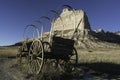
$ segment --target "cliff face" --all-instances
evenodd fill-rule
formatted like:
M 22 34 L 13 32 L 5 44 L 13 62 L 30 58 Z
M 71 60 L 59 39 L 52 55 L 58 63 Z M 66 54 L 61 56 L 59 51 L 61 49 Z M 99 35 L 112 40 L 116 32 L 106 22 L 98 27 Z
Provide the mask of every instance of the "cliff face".
M 52 26 L 54 34 L 58 35 L 56 36 L 61 36 L 63 34 L 62 38 L 63 37 L 67 38 L 71 38 L 75 40 L 76 41 L 76 45 L 77 47 L 86 48 L 114 48 L 119 45 L 112 43 L 105 41 L 107 40 L 102 40 L 104 39 L 99 36 L 101 36 L 105 38 L 106 38 L 108 37 L 104 37 L 104 33 L 103 36 L 98 34 L 99 33 L 94 33 L 96 32 L 92 31 L 89 23 L 88 18 L 86 14 L 83 10 L 70 10 L 66 8 L 65 8 L 60 15 L 52 24 Z
M 86 14 L 83 10 L 70 10 L 66 8 L 64 9 L 63 9 L 62 13 L 60 15 L 55 21 L 56 22 L 51 23 L 54 25 L 52 25 L 53 29 L 53 31 L 60 31 L 71 30 L 75 30 L 75 29 L 81 33 L 82 34 L 84 34 L 84 32 L 89 31 L 91 31 L 90 25 L 88 19 L 87 15 Z

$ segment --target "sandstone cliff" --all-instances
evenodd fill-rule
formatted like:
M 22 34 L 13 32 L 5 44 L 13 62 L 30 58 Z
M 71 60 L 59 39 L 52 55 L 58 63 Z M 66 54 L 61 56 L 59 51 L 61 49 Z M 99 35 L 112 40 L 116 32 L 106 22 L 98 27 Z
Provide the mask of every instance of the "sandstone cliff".
M 66 8 L 65 8 L 57 19 L 52 23 L 53 33 L 58 36 L 61 36 L 65 38 L 71 38 L 75 40 L 76 41 L 76 45 L 77 47 L 86 48 L 115 48 L 119 46 L 119 45 L 115 43 L 115 40 L 119 41 L 120 43 L 120 38 L 117 38 L 118 36 L 113 35 L 109 33 L 105 33 L 104 30 L 100 29 L 96 31 L 97 32 L 91 30 L 90 24 L 88 18 L 86 14 L 83 10 L 70 10 Z M 117 39 L 113 39 L 114 38 L 115 38 Z

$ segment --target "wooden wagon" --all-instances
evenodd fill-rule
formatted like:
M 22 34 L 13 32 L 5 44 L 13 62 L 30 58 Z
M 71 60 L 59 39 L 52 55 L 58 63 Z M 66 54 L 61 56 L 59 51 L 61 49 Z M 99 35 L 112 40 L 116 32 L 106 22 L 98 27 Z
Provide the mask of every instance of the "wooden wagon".
M 38 35 L 38 38 L 34 38 L 29 40 L 28 39 L 24 39 L 23 43 L 22 41 L 22 45 L 19 49 L 19 52 L 17 57 L 19 58 L 20 64 L 21 62 L 23 57 L 25 57 L 26 58 L 30 68 L 34 75 L 35 74 L 39 74 L 44 66 L 43 66 L 47 59 L 53 59 L 57 62 L 55 62 L 56 67 L 61 66 L 61 69 L 62 67 L 63 71 L 68 72 L 72 72 L 75 68 L 78 63 L 78 58 L 76 48 L 75 50 L 74 45 L 75 41 L 72 39 L 65 38 L 61 36 L 51 35 L 51 30 L 50 33 L 50 37 L 49 35 L 50 41 L 44 41 L 42 37 L 43 36 L 39 37 L 39 35 L 38 30 L 35 25 L 28 25 L 34 28 L 34 31 L 37 31 Z M 28 29 L 28 26 L 27 27 Z

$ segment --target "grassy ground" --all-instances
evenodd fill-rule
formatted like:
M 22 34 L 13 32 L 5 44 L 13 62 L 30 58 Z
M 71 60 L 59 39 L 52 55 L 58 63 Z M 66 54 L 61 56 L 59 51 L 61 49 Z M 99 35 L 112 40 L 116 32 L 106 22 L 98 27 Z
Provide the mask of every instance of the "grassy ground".
M 18 47 L 0 47 L 0 58 L 6 58 L 11 57 L 15 57 L 17 53 Z
M 73 80 L 71 79 L 78 80 L 83 80 L 88 77 L 92 80 L 96 80 L 96 78 L 99 78 L 99 80 L 102 79 L 100 80 L 107 79 L 105 80 L 112 79 L 120 79 L 120 49 L 118 48 L 114 49 L 77 49 L 78 57 L 78 59 L 79 63 L 77 68 L 76 71 L 69 74 L 67 73 L 60 74 L 60 73 L 52 73 L 52 74 L 50 73 L 51 76 L 48 75 L 50 74 L 44 75 L 44 78 L 49 78 L 50 76 L 50 79 L 45 79 L 48 80 Z M 0 57 L 4 58 L 5 57 L 14 57 L 16 56 L 18 47 L 0 47 Z M 22 68 L 26 67 L 23 65 L 22 66 L 18 66 L 18 68 L 22 69 Z M 40 78 L 38 75 L 38 79 L 35 80 L 40 80 Z M 53 75 L 55 74 L 55 76 Z M 23 66 L 25 67 L 22 67 Z
M 111 63 L 120 64 L 120 49 L 118 48 L 114 48 L 116 49 L 81 49 L 77 50 L 78 54 L 78 59 L 79 63 L 98 63 L 96 62 L 100 63 L 102 62 L 105 63 Z

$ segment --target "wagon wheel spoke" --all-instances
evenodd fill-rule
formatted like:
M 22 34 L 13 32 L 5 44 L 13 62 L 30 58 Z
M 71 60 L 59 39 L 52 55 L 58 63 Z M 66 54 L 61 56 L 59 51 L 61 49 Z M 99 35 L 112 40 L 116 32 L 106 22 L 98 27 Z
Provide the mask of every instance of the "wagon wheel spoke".
M 33 59 L 30 63 L 30 68 L 32 69 L 30 69 L 32 74 L 35 73 L 35 61 Z M 34 65 L 34 66 L 33 67 L 33 65 Z
M 72 54 L 68 56 L 70 58 L 67 60 L 61 60 L 60 63 L 61 67 L 63 70 L 63 71 L 67 72 L 71 73 L 70 72 L 74 71 L 78 63 L 78 57 L 76 49 L 74 47 L 73 52 Z
M 72 55 L 69 56 L 70 60 L 69 60 L 72 64 L 76 66 L 78 63 L 78 55 L 76 49 L 74 47 Z
M 43 58 L 44 54 L 43 50 L 43 46 L 40 40 L 36 39 L 38 40 L 34 40 L 31 45 L 30 47 L 29 54 L 29 61 L 30 65 L 29 66 L 32 74 L 36 75 L 39 74 L 39 73 L 41 70 L 43 63 Z
M 43 65 L 43 59 L 42 58 L 37 60 L 37 65 L 38 63 L 39 67 L 37 74 L 38 72 L 38 75 L 41 70 Z
M 73 54 L 69 55 L 69 59 L 66 66 L 69 70 L 67 71 L 70 72 L 74 71 L 77 66 L 78 62 L 78 57 L 76 49 L 74 48 L 72 53 Z
M 38 60 L 32 60 L 28 63 L 30 64 L 29 67 L 32 74 L 38 74 L 40 70 L 40 68 L 39 70 L 40 64 L 39 65 Z
M 37 60 L 34 60 L 32 65 L 34 65 L 33 68 L 33 73 L 35 74 L 39 72 L 39 63 L 38 65 Z
M 42 58 L 38 57 L 36 58 L 42 61 L 44 59 Z
M 39 74 L 39 73 L 41 69 L 41 67 L 42 63 L 41 65 L 39 60 L 32 60 L 30 63 L 30 69 L 32 74 Z

